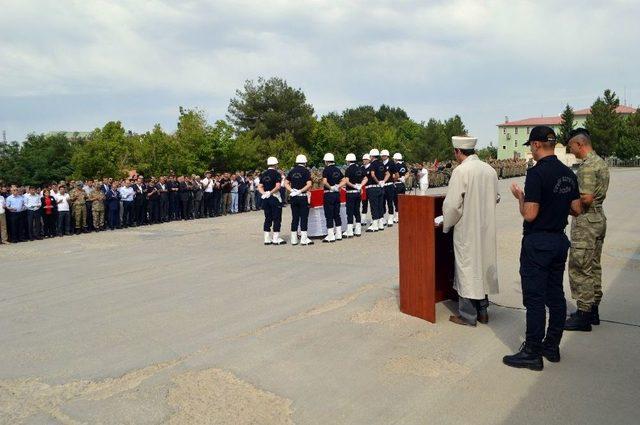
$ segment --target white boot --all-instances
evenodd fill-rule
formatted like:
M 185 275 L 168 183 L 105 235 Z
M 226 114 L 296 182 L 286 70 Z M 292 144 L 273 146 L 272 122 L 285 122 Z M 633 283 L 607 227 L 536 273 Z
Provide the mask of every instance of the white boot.
M 394 217 L 394 222 L 397 223 L 399 222 L 399 218 L 398 218 L 399 216 L 397 211 L 396 210 Z
M 292 231 L 294 232 L 291 232 L 291 244 L 293 245 L 297 245 L 298 243 L 298 236 L 296 231 Z
M 270 245 L 272 242 L 271 235 L 270 237 L 270 232 L 264 232 L 264 244 L 266 245 Z
M 323 240 L 323 242 L 335 242 L 336 240 L 334 230 L 334 228 L 329 228 L 331 229 L 327 229 L 328 234 L 327 235 Z
M 376 232 L 379 230 L 378 225 L 378 220 L 372 220 L 372 222 L 370 226 L 367 230 L 367 232 Z
M 391 214 L 389 214 L 387 220 L 387 227 L 393 227 L 394 220 L 394 216 Z
M 347 224 L 347 229 L 344 235 L 345 237 L 350 238 L 354 236 L 353 229 L 353 224 Z
M 310 239 L 308 237 L 308 235 L 306 231 L 303 231 L 301 232 L 300 245 L 312 245 L 315 243 Z
M 277 245 L 287 244 L 286 243 L 286 241 L 285 241 L 279 237 L 279 232 L 274 232 L 273 235 L 272 244 Z
M 338 240 L 342 240 L 342 230 L 341 225 L 335 227 L 335 239 Z
M 360 237 L 362 232 L 362 227 L 361 223 L 356 223 L 355 225 L 354 234 L 356 237 Z

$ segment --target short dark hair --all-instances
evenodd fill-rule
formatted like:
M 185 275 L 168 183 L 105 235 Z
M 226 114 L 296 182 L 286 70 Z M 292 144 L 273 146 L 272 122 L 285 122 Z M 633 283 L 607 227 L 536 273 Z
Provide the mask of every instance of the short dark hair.
M 475 149 L 457 149 L 460 153 L 466 156 L 469 156 L 475 154 Z
M 571 130 L 567 138 L 567 142 L 575 137 L 579 136 L 585 142 L 590 145 L 591 141 L 590 134 L 588 130 L 584 128 L 578 128 Z

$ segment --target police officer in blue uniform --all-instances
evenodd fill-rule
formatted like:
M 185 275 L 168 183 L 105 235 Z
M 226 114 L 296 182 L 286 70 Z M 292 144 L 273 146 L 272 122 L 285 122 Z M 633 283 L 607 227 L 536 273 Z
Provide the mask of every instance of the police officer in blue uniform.
M 323 171 L 324 203 L 324 209 L 327 231 L 327 236 L 322 242 L 334 242 L 342 239 L 342 233 L 340 211 L 340 188 L 344 185 L 342 172 L 339 168 L 335 166 L 335 161 L 333 153 L 326 153 L 323 159 L 325 163 L 325 167 Z
M 345 172 L 346 203 L 347 223 L 347 229 L 345 235 L 348 238 L 355 236 L 361 236 L 361 216 L 360 212 L 361 194 L 361 189 L 367 182 L 366 172 L 364 167 L 356 164 L 356 155 L 350 152 L 346 157 L 346 161 L 348 166 Z
M 263 228 L 264 232 L 264 245 L 281 245 L 286 243 L 279 235 L 281 226 L 282 212 L 282 205 L 280 197 L 281 176 L 276 167 L 278 160 L 274 157 L 269 157 L 267 160 L 268 169 L 261 174 L 258 189 L 261 195 L 262 205 L 264 211 L 265 219 Z M 273 236 L 269 235 L 273 227 Z
M 384 230 L 384 225 L 382 221 L 384 214 L 384 189 L 390 177 L 389 172 L 379 158 L 380 152 L 376 149 L 372 149 L 369 154 L 371 161 L 369 168 L 368 180 L 366 185 L 367 195 L 371 209 L 372 223 L 366 232 L 375 232 L 379 230 Z
M 395 214 L 393 218 L 394 223 L 398 223 L 399 218 L 398 205 L 398 195 L 406 193 L 405 180 L 405 176 L 408 171 L 406 165 L 403 161 L 403 156 L 399 153 L 394 153 L 393 158 L 394 162 L 395 174 L 395 189 L 394 200 Z
M 395 174 L 395 164 L 389 157 L 389 151 L 385 149 L 380 152 L 382 162 L 389 175 L 389 179 L 386 182 L 383 189 L 383 216 L 380 223 L 382 228 L 384 228 L 385 224 L 389 227 L 393 227 L 395 190 L 394 178 Z M 384 209 L 386 206 L 387 218 L 384 217 Z
M 556 134 L 549 126 L 537 126 L 532 129 L 525 145 L 529 145 L 534 159 L 538 163 L 527 172 L 524 191 L 516 183 L 512 184 L 511 191 L 519 203 L 519 211 L 524 220 L 520 262 L 520 270 L 523 299 L 523 303 L 526 308 L 526 339 L 518 353 L 504 357 L 503 362 L 509 366 L 534 370 L 543 370 L 543 357 L 552 362 L 560 361 L 559 344 L 563 333 L 566 317 L 566 304 L 563 288 L 563 276 L 570 243 L 564 231 L 567 224 L 568 214 L 577 215 L 581 213 L 581 205 L 577 179 L 574 173 L 555 156 Z M 545 307 L 549 310 L 548 326 L 545 333 L 546 312 Z
M 284 183 L 286 188 L 290 193 L 290 200 L 292 216 L 291 233 L 291 245 L 298 245 L 298 228 L 300 228 L 300 245 L 311 245 L 314 243 L 308 237 L 307 231 L 308 229 L 309 203 L 308 192 L 312 185 L 311 172 L 306 168 L 307 160 L 306 156 L 301 154 L 296 156 L 296 165 L 291 169 L 286 178 Z

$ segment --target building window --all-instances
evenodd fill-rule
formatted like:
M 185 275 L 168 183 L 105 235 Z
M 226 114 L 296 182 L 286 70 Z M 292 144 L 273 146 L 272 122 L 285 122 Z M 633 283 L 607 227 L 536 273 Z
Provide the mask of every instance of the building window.
M 503 145 L 502 148 L 504 150 L 506 150 L 506 145 Z
M 506 127 L 503 127 L 503 134 L 506 134 Z
M 518 134 L 518 127 L 515 127 L 515 134 Z
M 518 142 L 516 139 L 515 144 L 515 145 L 513 146 L 518 147 Z
M 530 133 L 530 129 L 528 126 L 526 129 L 526 133 L 529 134 Z

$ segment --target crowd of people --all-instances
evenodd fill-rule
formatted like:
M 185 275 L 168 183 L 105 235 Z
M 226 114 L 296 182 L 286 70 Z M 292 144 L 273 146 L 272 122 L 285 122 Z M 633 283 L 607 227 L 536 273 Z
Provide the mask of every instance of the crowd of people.
M 261 199 L 254 194 L 258 181 L 254 172 L 218 173 L 206 172 L 204 177 L 196 176 L 178 176 L 172 175 L 146 179 L 139 174 L 125 179 L 105 178 L 101 180 L 71 181 L 62 181 L 40 186 L 0 186 L 0 243 L 11 243 L 147 225 L 179 220 L 188 220 L 254 211 L 260 208 Z
M 173 172 L 167 176 L 146 178 L 140 174 L 123 179 L 104 178 L 95 180 L 59 182 L 36 186 L 0 185 L 0 243 L 19 242 L 84 233 L 140 226 L 178 220 L 188 220 L 260 210 L 263 202 L 258 189 L 260 182 L 260 171 L 216 173 L 207 171 L 204 176 L 176 176 Z M 402 184 L 407 190 L 446 186 L 457 162 L 406 164 Z M 496 161 L 490 163 L 499 171 L 498 175 L 507 177 L 524 174 L 524 161 Z M 323 180 L 324 168 L 310 168 L 312 189 L 324 189 Z M 279 190 L 282 205 L 299 201 L 289 195 L 283 184 Z M 364 200 L 360 211 L 367 213 L 368 201 Z M 285 181 L 285 171 L 278 169 L 280 180 Z M 344 173 L 348 167 L 348 163 L 338 169 Z

